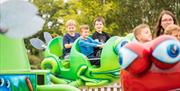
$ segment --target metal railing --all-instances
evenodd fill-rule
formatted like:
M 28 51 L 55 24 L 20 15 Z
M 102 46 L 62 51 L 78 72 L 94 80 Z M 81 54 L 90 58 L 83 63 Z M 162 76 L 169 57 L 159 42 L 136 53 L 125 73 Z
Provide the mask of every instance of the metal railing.
M 100 87 L 96 88 L 82 88 L 82 90 L 80 91 L 122 91 L 121 88 L 121 86 L 117 83 L 107 86 Z

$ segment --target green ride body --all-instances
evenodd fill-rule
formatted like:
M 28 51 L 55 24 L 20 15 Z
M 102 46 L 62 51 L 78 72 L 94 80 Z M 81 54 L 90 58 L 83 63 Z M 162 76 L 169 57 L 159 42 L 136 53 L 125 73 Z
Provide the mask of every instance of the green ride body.
M 30 86 L 32 89 L 32 91 L 80 91 L 80 90 L 72 86 L 65 84 L 61 84 L 55 85 L 51 84 L 50 79 L 50 72 L 46 70 L 31 70 L 30 68 L 30 64 L 27 56 L 27 52 L 22 39 L 16 39 L 10 38 L 1 34 L 0 35 L 0 91 L 30 91 Z M 26 81 L 28 78 L 29 82 Z M 31 86 L 29 85 L 27 84 L 31 84 Z
M 48 45 L 47 49 L 45 51 L 45 57 L 41 64 L 41 67 L 44 69 L 49 69 L 51 72 L 51 80 L 55 83 L 64 83 L 79 87 L 80 86 L 92 86 L 90 87 L 106 85 L 119 80 L 120 68 L 121 68 L 119 64 L 119 56 L 116 49 L 118 44 L 125 39 L 128 39 L 128 37 L 120 37 L 114 36 L 116 37 L 111 37 L 104 45 L 100 58 L 100 67 L 91 65 L 89 60 L 86 56 L 81 53 L 80 54 L 80 49 L 78 44 L 79 40 L 79 38 L 74 42 L 72 48 L 71 47 L 70 58 L 68 59 L 63 59 L 58 57 L 62 56 L 63 51 L 62 37 L 57 37 L 52 40 Z

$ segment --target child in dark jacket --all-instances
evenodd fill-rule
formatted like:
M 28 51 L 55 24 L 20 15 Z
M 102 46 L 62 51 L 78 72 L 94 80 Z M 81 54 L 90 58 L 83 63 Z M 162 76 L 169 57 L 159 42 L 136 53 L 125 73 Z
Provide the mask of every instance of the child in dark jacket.
M 63 48 L 64 46 L 63 51 L 63 56 L 66 60 L 67 59 L 69 58 L 69 54 L 74 41 L 80 36 L 79 33 L 76 33 L 76 22 L 75 21 L 70 19 L 71 20 L 68 20 L 66 24 L 67 34 L 66 33 L 63 37 Z
M 96 30 L 93 34 L 92 37 L 93 39 L 99 42 L 104 43 L 110 38 L 110 35 L 103 31 L 103 30 L 105 23 L 104 19 L 101 17 L 97 17 L 94 21 L 94 26 Z M 99 48 L 94 48 L 94 49 L 96 56 L 96 57 L 100 57 L 101 51 L 101 49 Z

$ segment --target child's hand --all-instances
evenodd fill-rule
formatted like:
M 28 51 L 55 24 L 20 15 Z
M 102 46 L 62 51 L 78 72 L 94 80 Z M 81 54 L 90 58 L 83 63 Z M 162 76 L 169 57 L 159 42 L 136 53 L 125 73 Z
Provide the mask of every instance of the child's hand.
M 94 40 L 97 42 L 99 42 L 99 40 L 97 39 Z
M 97 47 L 102 48 L 103 48 L 104 45 L 103 44 L 101 45 L 97 45 Z
M 73 44 L 74 43 L 69 43 L 71 44 L 65 44 L 65 48 L 71 48 Z
M 70 43 L 71 47 L 73 44 L 74 43 Z
M 71 48 L 73 45 L 73 43 L 68 44 L 70 45 Z

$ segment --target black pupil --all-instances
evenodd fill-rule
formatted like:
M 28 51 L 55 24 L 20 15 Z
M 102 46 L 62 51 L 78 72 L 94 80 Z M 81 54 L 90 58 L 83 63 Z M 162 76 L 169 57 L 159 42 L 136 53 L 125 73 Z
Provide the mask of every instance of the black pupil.
M 0 79 L 0 85 L 2 85 L 2 79 Z
M 9 85 L 9 82 L 7 80 L 6 82 L 6 87 L 10 86 Z
M 121 47 L 123 47 L 126 43 L 127 45 L 128 41 L 124 41 L 121 43 Z

